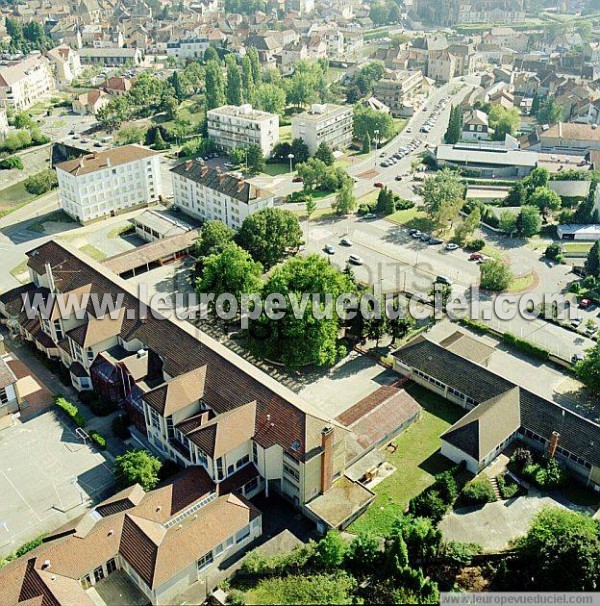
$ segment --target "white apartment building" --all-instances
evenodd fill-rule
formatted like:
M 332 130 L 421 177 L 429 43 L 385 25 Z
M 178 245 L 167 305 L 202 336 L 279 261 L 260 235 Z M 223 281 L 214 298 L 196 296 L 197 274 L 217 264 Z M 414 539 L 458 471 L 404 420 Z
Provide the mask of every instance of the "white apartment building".
M 56 165 L 59 187 L 59 197 L 61 208 L 71 217 L 83 224 L 107 216 L 113 216 L 123 210 L 146 205 L 158 199 L 162 193 L 161 177 L 158 153 L 136 145 L 129 145 L 94 153 Z
M 18 112 L 27 109 L 55 90 L 55 82 L 52 67 L 48 59 L 37 51 L 16 62 L 12 62 L 5 66 L 0 68 L 0 101 L 5 109 L 11 108 Z
M 353 107 L 331 104 L 313 104 L 309 110 L 292 118 L 292 139 L 299 138 L 304 140 L 313 155 L 323 141 L 333 149 L 341 149 L 351 145 L 353 138 Z
M 228 173 L 223 173 L 209 167 L 199 160 L 188 160 L 172 169 L 173 177 L 173 185 L 174 205 L 184 212 L 203 221 L 214 220 L 219 220 L 233 229 L 239 229 L 244 219 L 255 212 L 274 205 L 274 196 L 271 192 L 259 189 L 249 182 Z
M 210 45 L 208 37 L 204 36 L 196 37 L 184 38 L 167 42 L 166 47 L 167 55 L 185 59 L 190 58 L 203 58 L 205 52 Z
M 56 81 L 59 86 L 68 85 L 81 73 L 82 69 L 79 55 L 76 51 L 72 49 L 66 44 L 62 44 L 47 52 L 46 56 L 50 60 L 54 67 L 56 76 Z
M 258 145 L 265 156 L 270 156 L 274 147 L 279 140 L 279 116 L 277 115 L 253 109 L 251 105 L 247 104 L 240 106 L 224 106 L 207 111 L 208 135 L 218 147 L 226 150 L 253 145 Z

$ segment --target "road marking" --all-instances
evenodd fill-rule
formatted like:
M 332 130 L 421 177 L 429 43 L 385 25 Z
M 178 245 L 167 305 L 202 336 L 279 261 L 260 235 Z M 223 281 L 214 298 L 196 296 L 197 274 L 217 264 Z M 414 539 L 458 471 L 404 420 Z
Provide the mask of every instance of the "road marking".
M 10 479 L 4 472 L 0 470 L 0 471 L 7 481 L 11 486 L 16 493 L 23 501 L 40 523 L 43 520 L 31 506 L 25 497 L 21 493 Z

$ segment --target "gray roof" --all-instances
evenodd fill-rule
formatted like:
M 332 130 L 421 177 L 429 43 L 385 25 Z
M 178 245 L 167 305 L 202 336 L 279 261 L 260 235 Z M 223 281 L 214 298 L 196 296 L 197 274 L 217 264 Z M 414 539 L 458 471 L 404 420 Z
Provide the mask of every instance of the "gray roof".
M 475 165 L 487 164 L 505 166 L 522 166 L 534 168 L 537 164 L 538 160 L 538 154 L 532 151 L 499 149 L 494 151 L 479 147 L 472 147 L 463 146 L 459 147 L 451 145 L 438 145 L 436 152 L 437 161 L 460 162 L 467 162 Z

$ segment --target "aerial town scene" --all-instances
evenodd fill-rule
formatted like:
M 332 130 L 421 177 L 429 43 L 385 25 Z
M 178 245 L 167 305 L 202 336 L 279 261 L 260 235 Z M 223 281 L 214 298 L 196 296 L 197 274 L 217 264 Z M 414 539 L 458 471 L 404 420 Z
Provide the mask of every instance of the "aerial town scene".
M 68 606 L 314 604 L 600 604 L 600 0 L 0 0 L 0 606 Z

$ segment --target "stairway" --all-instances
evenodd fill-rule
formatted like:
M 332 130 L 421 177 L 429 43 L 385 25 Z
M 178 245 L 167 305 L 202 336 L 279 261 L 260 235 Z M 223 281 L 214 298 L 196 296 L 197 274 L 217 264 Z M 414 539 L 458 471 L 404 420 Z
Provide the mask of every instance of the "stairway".
M 493 488 L 493 490 L 496 496 L 497 500 L 501 500 L 502 498 L 498 485 L 496 478 L 497 477 L 490 477 L 490 482 Z

